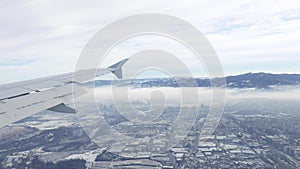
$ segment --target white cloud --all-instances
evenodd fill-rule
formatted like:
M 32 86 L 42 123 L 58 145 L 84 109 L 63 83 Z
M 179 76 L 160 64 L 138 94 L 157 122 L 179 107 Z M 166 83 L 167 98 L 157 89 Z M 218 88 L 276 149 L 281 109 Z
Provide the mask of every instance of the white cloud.
M 88 1 L 60 1 L 33 0 L 29 1 L 0 1 L 0 52 L 1 56 L 0 67 L 0 83 L 4 83 L 53 74 L 72 71 L 82 48 L 93 34 L 106 25 L 122 17 L 145 12 L 169 14 L 183 19 L 194 25 L 206 35 L 216 49 L 221 61 L 224 65 L 225 72 L 229 74 L 250 71 L 266 70 L 276 72 L 300 72 L 297 68 L 300 37 L 300 1 L 296 0 L 286 1 L 282 0 L 270 1 L 247 0 L 243 1 L 196 1 L 191 0 L 185 1 L 161 1 L 157 0 L 149 1 Z M 253 63 L 259 63 L 256 67 Z M 283 63 L 282 67 L 278 63 Z M 147 43 L 147 39 L 143 41 Z

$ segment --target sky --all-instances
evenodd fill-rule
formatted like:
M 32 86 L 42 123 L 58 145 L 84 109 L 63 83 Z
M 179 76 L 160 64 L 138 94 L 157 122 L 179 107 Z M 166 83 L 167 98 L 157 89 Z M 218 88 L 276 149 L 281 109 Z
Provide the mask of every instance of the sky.
M 8 0 L 1 0 L 0 5 L 0 84 L 64 73 L 73 71 L 76 65 L 77 60 L 84 46 L 93 35 L 107 25 L 123 17 L 144 13 L 156 13 L 172 15 L 191 23 L 206 36 L 214 48 L 222 64 L 225 75 L 230 75 L 251 72 L 294 73 L 300 73 L 300 47 L 300 0 L 294 0 L 234 0 L 230 1 L 192 0 L 181 1 L 167 0 L 163 1 L 159 0 L 144 1 L 136 0 L 126 1 L 118 0 L 103 1 L 65 0 L 30 0 L 26 1 Z M 191 67 L 191 71 L 197 76 L 203 76 L 203 71 L 188 50 L 166 38 L 151 36 L 145 36 L 130 39 L 116 47 L 110 54 L 112 59 L 108 62 L 115 62 L 132 54 L 136 51 L 149 48 L 157 48 L 167 50 L 174 50 L 185 63 Z

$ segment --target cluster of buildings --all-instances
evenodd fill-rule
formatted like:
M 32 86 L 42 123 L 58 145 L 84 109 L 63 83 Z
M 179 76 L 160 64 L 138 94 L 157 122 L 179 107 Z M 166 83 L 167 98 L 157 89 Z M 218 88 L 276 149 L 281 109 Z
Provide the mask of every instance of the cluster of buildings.
M 124 132 L 132 136 L 136 135 L 136 138 L 124 144 L 117 144 L 111 147 L 107 148 L 107 152 L 114 154 L 114 159 L 99 159 L 93 163 L 95 168 L 108 165 L 114 168 L 197 168 L 254 168 L 299 168 L 299 139 L 294 145 L 290 143 L 291 137 L 282 135 L 273 135 L 269 134 L 265 131 L 258 128 L 249 119 L 256 119 L 255 114 L 248 117 L 238 115 L 233 113 L 226 113 L 215 132 L 210 135 L 200 135 L 200 129 L 206 116 L 200 114 L 194 126 L 182 140 L 168 150 L 168 135 L 160 133 L 164 130 L 169 127 L 170 121 L 169 115 L 174 115 L 177 109 L 168 109 L 169 111 L 159 120 L 157 124 L 139 126 L 139 125 L 130 124 L 118 125 L 118 130 Z M 155 137 L 147 137 L 152 135 Z

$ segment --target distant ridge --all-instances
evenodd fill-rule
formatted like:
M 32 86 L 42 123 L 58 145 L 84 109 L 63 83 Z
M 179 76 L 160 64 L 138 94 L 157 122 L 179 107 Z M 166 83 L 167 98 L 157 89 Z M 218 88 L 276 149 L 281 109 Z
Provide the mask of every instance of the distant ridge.
M 238 75 L 225 77 L 226 79 L 226 87 L 233 88 L 247 88 L 268 89 L 273 87 L 271 86 L 295 85 L 300 85 L 300 74 L 274 74 L 261 72 L 259 73 L 249 73 Z M 144 78 L 146 79 L 122 80 L 113 83 L 120 86 L 129 85 L 136 88 L 159 87 L 178 87 L 178 85 L 174 78 Z M 220 85 L 219 85 L 218 81 L 223 80 L 220 78 L 209 79 L 207 78 L 195 78 L 198 87 L 211 87 L 212 82 L 217 85 L 212 86 L 214 87 L 225 87 Z M 191 78 L 185 77 L 178 78 L 182 87 L 191 87 Z M 112 81 L 110 80 L 97 80 L 95 82 L 96 86 L 110 85 Z
M 300 74 L 274 74 L 261 72 L 259 73 L 248 73 L 235 76 L 230 76 L 226 77 L 227 85 L 227 87 L 231 87 L 236 88 L 234 87 L 241 88 L 270 88 L 270 87 L 275 85 L 279 86 L 284 85 L 299 85 L 300 83 Z

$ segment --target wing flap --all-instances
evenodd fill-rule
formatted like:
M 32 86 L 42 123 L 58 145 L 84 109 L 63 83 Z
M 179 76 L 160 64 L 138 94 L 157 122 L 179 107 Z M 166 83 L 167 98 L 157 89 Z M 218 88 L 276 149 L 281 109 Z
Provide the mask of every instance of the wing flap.
M 0 127 L 4 126 L 11 123 L 18 121 L 22 119 L 33 115 L 38 112 L 54 107 L 63 103 L 65 103 L 74 97 L 77 97 L 86 93 L 84 89 L 77 85 L 69 85 L 51 89 L 36 93 L 26 96 L 16 98 L 7 100 L 1 102 L 0 107 L 1 112 L 0 113 Z
M 58 112 L 66 113 L 75 114 L 76 112 L 76 110 L 68 106 L 64 103 L 62 103 L 60 104 L 55 106 L 48 109 L 46 109 L 51 111 Z

